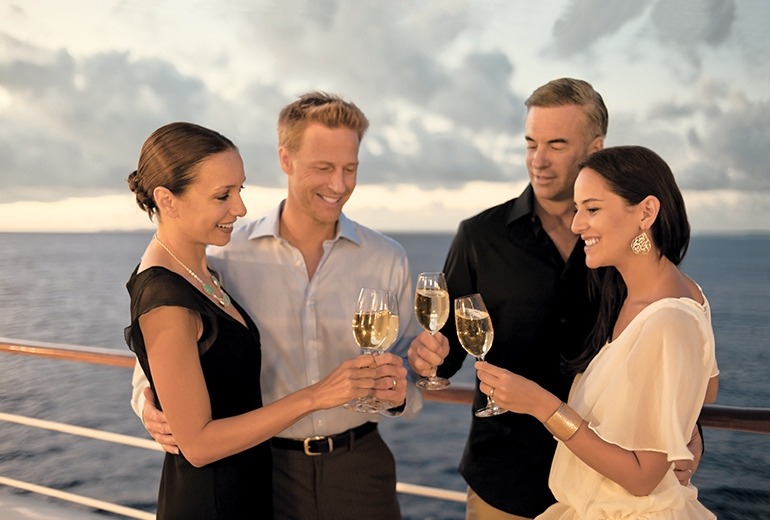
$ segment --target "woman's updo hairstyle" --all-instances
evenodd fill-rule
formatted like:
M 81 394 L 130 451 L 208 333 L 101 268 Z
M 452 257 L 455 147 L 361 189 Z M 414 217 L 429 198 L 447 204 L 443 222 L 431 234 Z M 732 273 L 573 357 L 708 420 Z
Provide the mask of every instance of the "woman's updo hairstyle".
M 155 188 L 164 187 L 177 196 L 183 194 L 191 183 L 195 180 L 197 165 L 210 156 L 231 149 L 238 150 L 233 142 L 217 132 L 192 123 L 182 122 L 174 122 L 161 127 L 154 131 L 143 144 L 140 154 L 137 169 L 130 174 L 127 180 L 130 190 L 135 193 L 138 206 L 149 215 L 151 221 L 158 211 L 153 195 Z

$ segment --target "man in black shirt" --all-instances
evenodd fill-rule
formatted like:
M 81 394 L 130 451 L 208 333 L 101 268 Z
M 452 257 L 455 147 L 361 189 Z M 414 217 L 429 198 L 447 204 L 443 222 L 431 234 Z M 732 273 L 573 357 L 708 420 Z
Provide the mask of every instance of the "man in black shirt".
M 608 124 L 608 113 L 600 95 L 586 82 L 563 77 L 539 88 L 526 100 L 527 112 L 525 126 L 526 162 L 530 183 L 519 197 L 489 209 L 461 223 L 449 251 L 444 268 L 451 299 L 480 292 L 489 311 L 494 326 L 494 343 L 485 360 L 529 378 L 566 401 L 572 378 L 560 373 L 561 360 L 578 355 L 596 317 L 597 307 L 589 298 L 583 244 L 570 228 L 574 214 L 573 187 L 579 164 L 589 153 L 602 148 Z M 547 481 L 556 442 L 540 422 L 530 416 L 508 413 L 488 418 L 474 418 L 459 470 L 469 486 L 468 518 L 533 518 L 554 502 Z M 419 336 L 410 347 L 409 360 L 416 372 L 426 375 L 437 364 L 439 376 L 450 377 L 460 369 L 466 356 L 456 337 L 454 318 L 451 314 L 439 337 Z M 474 409 L 482 407 L 488 398 L 476 389 Z

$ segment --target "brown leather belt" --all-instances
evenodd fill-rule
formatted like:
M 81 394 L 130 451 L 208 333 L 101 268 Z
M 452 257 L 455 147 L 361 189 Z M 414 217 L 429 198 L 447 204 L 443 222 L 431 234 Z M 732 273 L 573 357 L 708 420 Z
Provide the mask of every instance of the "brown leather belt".
M 326 436 L 321 435 L 308 437 L 302 440 L 275 437 L 271 439 L 271 444 L 274 448 L 296 450 L 302 451 L 309 456 L 316 456 L 332 452 L 336 449 L 346 447 L 352 449 L 354 441 L 363 437 L 377 428 L 377 423 L 373 422 L 367 422 L 359 426 L 338 434 Z

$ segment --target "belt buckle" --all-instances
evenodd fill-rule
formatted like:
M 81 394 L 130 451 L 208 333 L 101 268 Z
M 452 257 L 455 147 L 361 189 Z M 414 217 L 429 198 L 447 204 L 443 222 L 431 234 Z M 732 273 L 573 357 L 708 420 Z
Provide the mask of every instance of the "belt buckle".
M 333 451 L 333 441 L 331 437 L 320 435 L 317 435 L 308 437 L 303 440 L 303 445 L 304 453 L 308 456 L 317 456 L 322 455 L 323 452 L 314 452 L 310 451 L 310 447 L 309 443 L 312 441 L 317 441 L 325 439 L 327 440 L 329 449 L 329 453 Z

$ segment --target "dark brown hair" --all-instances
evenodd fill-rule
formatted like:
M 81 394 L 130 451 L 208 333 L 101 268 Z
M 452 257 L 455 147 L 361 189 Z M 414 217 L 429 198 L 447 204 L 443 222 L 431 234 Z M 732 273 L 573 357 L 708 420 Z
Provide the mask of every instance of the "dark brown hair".
M 156 187 L 163 186 L 176 195 L 181 195 L 195 179 L 198 165 L 209 156 L 231 149 L 238 150 L 232 141 L 215 131 L 192 123 L 182 122 L 174 122 L 158 128 L 147 138 L 141 149 L 137 169 L 130 174 L 127 180 L 130 190 L 136 194 L 136 201 L 140 208 L 147 212 L 151 220 L 158 209 L 153 197 L 153 192 Z
M 604 149 L 589 155 L 580 165 L 580 169 L 589 168 L 599 174 L 608 185 L 611 191 L 624 199 L 628 205 L 636 205 L 648 196 L 655 196 L 660 202 L 659 212 L 649 231 L 649 235 L 660 255 L 665 257 L 675 265 L 679 265 L 687 252 L 690 238 L 690 227 L 683 197 L 676 183 L 673 173 L 665 161 L 653 151 L 640 146 L 618 146 Z M 594 293 L 599 295 L 600 309 L 598 318 L 586 343 L 586 348 L 582 355 L 568 363 L 569 371 L 575 373 L 584 371 L 588 364 L 610 338 L 627 291 L 625 283 L 615 267 L 605 266 L 591 271 L 590 287 Z

